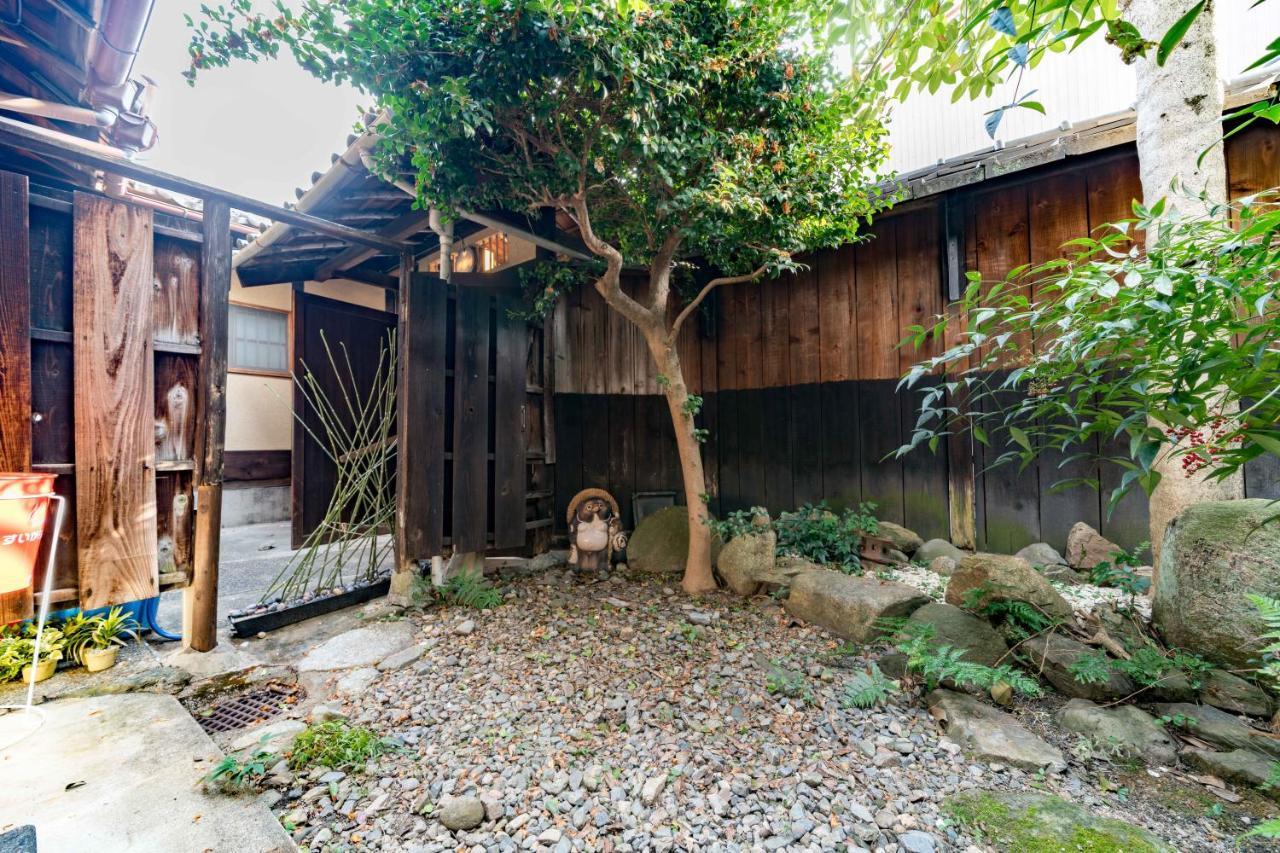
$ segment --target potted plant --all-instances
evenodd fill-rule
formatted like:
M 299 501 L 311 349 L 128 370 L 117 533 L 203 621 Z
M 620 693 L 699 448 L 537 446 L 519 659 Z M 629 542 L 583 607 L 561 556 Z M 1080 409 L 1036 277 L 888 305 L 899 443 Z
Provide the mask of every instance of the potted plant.
M 70 659 L 82 665 L 84 664 L 84 652 L 90 647 L 93 634 L 98 625 L 102 621 L 102 616 L 85 614 L 81 611 L 67 618 L 59 625 L 64 641 L 64 654 Z
M 12 640 L 11 653 L 16 664 L 20 665 L 23 679 L 29 683 L 33 681 L 37 683 L 50 678 L 56 670 L 58 662 L 62 657 L 65 641 L 62 632 L 56 628 L 47 625 L 41 635 L 39 661 L 35 662 L 35 644 L 34 631 L 29 631 L 30 635 Z
M 98 616 L 89 639 L 88 646 L 82 651 L 82 659 L 87 670 L 91 672 L 103 671 L 115 665 L 119 650 L 125 643 L 127 638 L 137 639 L 138 624 L 133 617 L 125 613 L 118 607 L 113 607 L 106 616 Z

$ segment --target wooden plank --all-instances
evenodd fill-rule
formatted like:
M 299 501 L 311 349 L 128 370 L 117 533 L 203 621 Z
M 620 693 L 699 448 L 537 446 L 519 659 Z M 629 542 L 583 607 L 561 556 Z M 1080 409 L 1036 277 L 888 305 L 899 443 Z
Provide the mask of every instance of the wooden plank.
M 291 451 L 287 449 L 279 450 L 227 451 L 224 455 L 224 482 L 246 482 L 284 480 L 290 478 Z
M 763 389 L 751 388 L 740 392 L 737 416 L 739 424 L 739 478 L 740 498 L 746 508 L 756 505 L 765 505 L 767 498 L 765 482 L 765 463 L 773 449 L 773 441 L 766 439 L 765 431 Z
M 586 440 L 604 440 L 611 446 L 608 458 L 608 489 L 620 503 L 623 527 L 630 529 L 632 524 L 630 496 L 636 491 L 637 449 L 637 434 L 636 395 L 609 395 L 607 402 L 607 429 L 599 433 L 588 433 Z M 648 465 L 650 460 L 641 458 L 640 465 Z
M 75 198 L 74 303 L 75 450 L 81 607 L 89 609 L 152 597 L 158 593 L 152 402 L 154 368 L 151 347 L 151 212 L 78 192 Z
M 455 384 L 453 449 L 452 518 L 451 538 L 456 552 L 463 553 L 484 551 L 486 546 L 488 478 L 487 452 L 490 423 L 488 380 L 490 369 L 490 295 L 463 288 L 458 291 L 455 349 Z
M 905 525 L 927 539 L 949 537 L 948 472 L 946 442 L 940 441 L 936 454 L 923 445 L 901 458 L 903 486 L 903 505 Z M 919 411 L 919 398 L 925 387 L 912 392 L 903 391 L 898 394 L 902 406 L 900 442 L 905 444 L 910 440 Z M 935 379 L 924 385 L 936 384 Z
M 817 384 L 821 378 L 820 331 L 818 272 L 811 266 L 816 260 L 811 257 L 804 259 L 811 267 L 799 273 L 789 290 L 789 335 L 790 385 Z
M 1064 491 L 1053 489 L 1054 484 L 1069 479 L 1098 477 L 1097 437 L 1091 437 L 1089 443 L 1067 453 L 1048 448 L 1038 458 L 1040 498 L 1040 535 L 1044 541 L 1063 552 L 1070 527 L 1079 520 L 1097 529 L 1101 526 L 1098 490 L 1082 485 Z M 1072 239 L 1086 236 L 1089 232 L 1087 186 L 1084 175 L 1078 171 L 1049 176 L 1029 186 L 1030 234 L 1030 259 L 1035 265 L 1064 255 L 1062 245 Z M 1090 458 L 1070 459 L 1078 452 L 1090 453 Z M 1035 293 L 1033 284 L 1033 299 L 1043 294 Z
M 743 392 L 722 390 L 717 394 L 719 427 L 718 433 L 719 495 L 719 509 L 723 516 L 735 510 L 747 508 L 742 497 L 739 457 L 739 403 Z
M 1229 199 L 1234 200 L 1280 185 L 1280 140 L 1274 127 L 1265 123 L 1259 123 L 1245 130 L 1226 142 L 1225 151 Z
M 908 337 L 912 326 L 931 327 L 942 310 L 943 287 L 938 242 L 939 221 L 937 207 L 926 207 L 903 215 L 898 221 L 897 240 L 898 308 L 898 337 L 900 342 Z M 913 364 L 935 355 L 941 350 L 937 341 L 929 340 L 919 349 L 908 343 L 898 348 L 899 374 L 905 374 Z
M 738 340 L 742 332 L 741 326 L 737 324 L 740 289 L 731 287 L 713 292 L 712 297 L 717 305 L 715 314 L 717 386 L 719 390 L 732 390 L 737 388 L 737 362 Z
M 821 400 L 820 411 L 822 457 L 823 497 L 835 510 L 856 507 L 862 500 L 860 445 L 857 391 L 860 383 L 852 379 L 838 382 L 823 382 L 820 387 Z
M 557 530 L 563 530 L 569 501 L 582 487 L 582 464 L 581 460 L 582 438 L 583 396 L 578 394 L 558 394 L 556 401 L 556 456 L 554 481 L 555 497 L 553 514 Z
M 196 518 L 190 583 L 184 591 L 184 644 L 203 652 L 216 647 L 218 580 L 224 461 L 229 312 L 231 267 L 230 210 L 226 202 L 210 198 L 204 200 L 198 287 L 198 334 L 201 345 L 196 393 L 200 427 L 196 440 Z M 186 336 L 190 315 L 185 296 L 175 298 L 173 332 Z M 190 289 L 189 281 L 175 286 Z
M 1030 256 L 1028 198 L 1026 184 L 1017 184 L 1009 187 L 984 193 L 973 202 L 982 214 L 976 217 L 975 230 L 978 269 L 987 283 L 1001 281 L 1015 268 L 1028 262 Z M 1019 351 L 1029 352 L 1031 343 L 1029 335 L 1016 336 Z
M 766 280 L 755 286 L 760 289 L 761 301 L 762 368 L 763 386 L 768 388 L 785 387 L 790 381 L 790 331 L 788 290 L 796 284 L 795 274 L 787 274 L 777 279 Z
M 720 302 L 718 293 L 713 292 L 704 302 L 698 317 L 690 319 L 686 324 L 698 327 L 701 353 L 701 393 L 708 394 L 719 390 L 718 363 L 719 340 L 718 335 L 718 313 Z
M 496 300 L 495 349 L 495 383 L 493 420 L 494 442 L 494 547 L 499 548 L 519 547 L 525 545 L 526 495 L 527 405 L 526 378 L 529 339 L 526 321 L 520 316 L 512 316 L 512 312 L 520 310 L 521 298 L 518 293 L 500 295 Z
M 858 390 L 858 417 L 860 448 L 861 478 L 864 501 L 876 503 L 875 513 L 878 518 L 902 524 L 905 520 L 901 463 L 886 456 L 898 448 L 901 431 L 900 401 L 896 392 L 896 380 L 890 379 L 861 380 Z
M 856 263 L 857 361 L 860 379 L 866 380 L 897 378 L 899 360 L 895 348 L 898 331 L 896 249 L 896 227 L 894 218 L 877 223 L 868 242 L 857 245 Z
M 836 250 L 823 251 L 815 257 L 818 286 L 818 320 L 821 345 L 820 364 L 820 380 L 824 383 L 842 382 L 856 379 L 858 374 L 855 278 L 855 246 L 845 245 Z
M 156 477 L 157 531 L 158 563 L 160 575 L 179 571 L 188 578 L 192 568 L 194 537 L 194 514 L 192 504 L 191 473 L 167 473 Z
M 753 398 L 760 401 L 764 426 L 764 435 L 768 436 L 769 452 L 763 456 L 764 490 L 762 505 L 768 507 L 773 514 L 792 509 L 796 506 L 794 481 L 797 471 L 793 456 L 797 449 L 790 427 L 791 417 L 790 387 L 783 385 L 778 387 L 769 387 L 753 394 Z
M 30 331 L 31 305 L 28 219 L 27 177 L 0 171 L 0 425 L 0 471 L 23 472 L 30 470 L 32 458 L 32 372 Z
M 72 347 L 68 345 L 31 341 L 32 376 L 32 461 L 36 463 L 71 463 L 74 458 L 74 404 Z
M 200 327 L 201 245 L 171 238 L 157 236 L 154 247 L 153 332 L 154 340 L 160 342 L 195 345 L 200 343 Z
M 291 548 L 296 550 L 303 545 L 308 527 L 306 516 L 308 487 L 311 474 L 320 472 L 316 466 L 309 471 L 307 458 L 312 444 L 304 420 L 314 417 L 298 383 L 292 383 L 291 409 L 293 413 L 291 443 Z M 305 292 L 303 282 L 294 282 L 291 294 L 291 338 L 293 342 L 292 365 L 293 375 L 303 377 L 306 371 L 304 354 L 308 331 L 316 325 L 311 321 L 310 300 Z M 397 344 L 403 348 L 403 333 Z M 403 355 L 400 360 L 401 370 L 404 362 Z M 403 530 L 403 525 L 398 522 L 398 529 Z
M 155 356 L 155 453 L 158 462 L 190 459 L 195 456 L 197 439 L 197 416 L 196 409 L 199 365 L 198 360 L 191 357 L 160 354 Z
M 702 445 L 702 457 L 704 470 L 705 492 L 710 498 L 708 505 L 713 515 L 720 515 L 719 498 L 719 480 L 720 476 L 719 459 L 719 394 L 715 392 L 704 393 L 704 402 L 702 411 L 698 419 L 700 427 L 706 430 L 706 439 Z
M 635 398 L 635 491 L 657 491 L 678 489 L 680 482 L 678 471 L 673 479 L 671 465 L 675 455 L 674 436 L 669 407 L 664 396 L 644 395 Z M 584 441 L 592 440 L 584 434 Z
M 997 457 L 1017 448 L 1005 430 L 988 429 L 990 445 L 976 445 L 976 464 L 980 473 L 978 485 L 983 495 L 984 517 L 980 547 L 1000 553 L 1013 553 L 1027 545 L 1041 540 L 1039 482 L 1034 464 L 1023 469 L 1016 461 L 996 465 Z M 983 398 L 983 410 L 989 412 L 1008 409 L 1020 395 L 1016 392 L 999 392 L 993 397 Z M 998 385 L 1004 378 L 1001 373 L 992 378 L 992 385 Z
M 72 218 L 70 214 L 33 206 L 30 210 L 30 242 L 31 323 L 33 327 L 70 332 L 72 325 Z
M 764 386 L 763 354 L 762 337 L 763 328 L 762 315 L 762 298 L 760 288 L 754 283 L 733 286 L 741 290 L 741 308 L 742 336 L 739 340 L 740 349 L 737 359 L 739 387 L 743 389 L 758 389 Z
M 793 474 L 793 503 L 797 506 L 809 503 L 817 503 L 823 499 L 823 459 L 822 400 L 821 386 L 817 382 L 791 386 L 788 390 L 788 418 L 787 431 L 790 439 Z

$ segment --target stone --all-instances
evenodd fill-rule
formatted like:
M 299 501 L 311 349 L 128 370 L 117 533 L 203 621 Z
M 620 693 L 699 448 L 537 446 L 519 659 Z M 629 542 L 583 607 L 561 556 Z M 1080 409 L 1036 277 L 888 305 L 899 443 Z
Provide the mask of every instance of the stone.
M 1044 769 L 1054 772 L 1062 770 L 1066 763 L 1062 753 L 1026 729 L 1011 715 L 991 707 L 968 695 L 938 688 L 928 695 L 927 702 L 930 712 L 944 729 L 947 737 L 959 744 L 971 757 L 982 761 L 997 762 L 1034 771 Z
M 384 672 L 396 671 L 414 663 L 428 651 L 428 646 L 424 644 L 418 644 L 401 650 L 390 655 L 378 663 L 377 670 Z
M 728 588 L 738 595 L 750 596 L 759 591 L 763 579 L 775 569 L 777 535 L 772 529 L 758 533 L 749 533 L 735 537 L 725 544 L 717 561 L 717 569 Z
M 346 715 L 335 704 L 327 703 L 320 703 L 313 707 L 310 713 L 310 721 L 314 724 L 318 724 L 335 720 L 347 720 Z
M 1039 571 L 1044 577 L 1052 581 L 1074 585 L 1080 585 L 1088 583 L 1088 579 L 1078 572 L 1068 566 L 1062 565 L 1049 565 Z
M 323 671 L 371 667 L 392 654 L 411 645 L 413 638 L 411 623 L 404 621 L 392 622 L 388 621 L 371 624 L 336 635 L 310 651 L 297 663 L 298 672 Z
M 1202 502 L 1187 508 L 1168 525 L 1162 546 L 1152 601 L 1153 619 L 1166 642 L 1231 668 L 1244 669 L 1259 650 L 1257 639 L 1263 630 L 1254 606 L 1245 597 L 1248 592 L 1280 598 L 1280 523 L 1262 524 L 1277 512 L 1273 503 L 1264 499 Z
M 915 532 L 905 527 L 889 521 L 878 521 L 876 535 L 889 541 L 892 547 L 907 555 L 911 555 L 918 551 L 924 543 L 923 539 Z
M 1054 589 L 1047 579 L 1035 571 L 1029 563 L 1017 557 L 982 553 L 964 556 L 948 582 L 945 597 L 947 603 L 957 606 L 969 606 L 965 595 L 971 590 L 979 590 L 973 606 L 980 608 L 990 601 L 1022 601 L 1032 604 L 1052 618 L 1069 619 L 1073 617 L 1073 610 L 1066 600 Z
M 1065 850 L 1120 851 L 1127 853 L 1175 853 L 1175 848 L 1151 833 L 1132 823 L 1096 815 L 1081 805 L 1050 795 L 1034 793 L 1008 793 L 973 790 L 953 795 L 943 802 L 943 812 L 970 834 L 982 838 L 983 846 L 1005 851 L 1052 851 Z
M 1074 568 L 1088 571 L 1101 562 L 1111 562 L 1113 553 L 1123 551 L 1120 547 L 1103 536 L 1095 529 L 1084 522 L 1077 522 L 1068 533 L 1065 556 L 1067 564 Z
M 283 754 L 290 750 L 296 737 L 307 728 L 301 720 L 291 719 L 282 719 L 267 723 L 243 733 L 229 744 L 227 750 L 228 754 L 251 753 L 260 749 L 271 754 Z
M 1076 698 L 1069 701 L 1057 714 L 1058 723 L 1065 729 L 1087 736 L 1104 748 L 1122 750 L 1127 757 L 1139 758 L 1152 765 L 1174 766 L 1177 761 L 1177 752 L 1174 743 L 1165 730 L 1152 716 L 1132 705 L 1123 705 L 1105 708 L 1085 699 Z
M 878 621 L 884 617 L 907 616 L 931 600 L 913 587 L 894 581 L 882 581 L 874 577 L 845 575 L 832 570 L 809 571 L 794 578 L 786 604 L 787 611 L 796 617 L 824 628 L 840 637 L 858 642 L 865 642 L 882 633 Z
M 1054 548 L 1046 543 L 1038 542 L 1024 547 L 1017 552 L 1015 556 L 1028 562 L 1034 567 L 1066 566 L 1068 561 Z
M 1220 670 L 1213 670 L 1205 674 L 1199 696 L 1200 702 L 1229 712 L 1243 714 L 1247 716 L 1264 718 L 1272 715 L 1274 706 L 1271 698 L 1262 688 L 1231 673 Z
M 936 574 L 945 577 L 950 577 L 954 572 L 958 565 L 956 560 L 948 556 L 937 556 L 928 563 L 928 569 Z
M 1272 799 L 1280 800 L 1280 786 L 1264 787 L 1271 777 L 1272 769 L 1276 764 L 1275 759 L 1250 750 L 1242 749 L 1220 752 L 1192 748 L 1182 754 L 1183 759 L 1191 766 L 1211 774 L 1226 781 L 1251 786 Z
M 449 829 L 455 831 L 472 829 L 479 826 L 484 822 L 486 815 L 485 805 L 480 798 L 472 796 L 445 796 L 438 802 L 435 814 L 442 824 Z
M 689 532 L 688 510 L 682 506 L 672 506 L 662 508 L 646 516 L 636 528 L 627 545 L 626 551 L 628 564 L 638 571 L 654 574 L 679 574 L 684 571 L 688 548 Z M 713 563 L 715 562 L 718 538 L 713 536 Z
M 641 800 L 645 805 L 650 806 L 656 804 L 667 782 L 667 774 L 663 773 L 659 773 L 646 780 L 642 787 L 641 794 Z
M 1032 637 L 1021 645 L 1020 650 L 1029 661 L 1033 671 L 1042 676 L 1064 695 L 1104 702 L 1124 698 L 1134 693 L 1138 688 L 1129 677 L 1113 670 L 1109 674 L 1107 680 L 1096 683 L 1088 683 L 1077 680 L 1070 669 L 1080 658 L 1106 653 L 1087 646 L 1065 635 L 1051 632 Z
M 899 834 L 897 838 L 900 850 L 904 853 L 933 853 L 937 850 L 935 838 L 928 833 L 916 830 L 912 830 Z
M 882 673 L 893 680 L 900 680 L 904 678 L 907 672 L 908 658 L 906 654 L 896 650 L 889 650 L 878 657 L 876 663 Z
M 476 622 L 471 619 L 466 619 L 456 625 L 453 630 L 454 635 L 466 636 L 472 634 L 476 629 Z
M 916 551 L 914 555 L 915 559 L 925 562 L 930 562 L 936 558 L 944 556 L 953 559 L 957 564 L 969 553 L 943 539 L 935 538 L 924 542 Z
M 350 671 L 341 677 L 336 684 L 336 690 L 339 694 L 351 696 L 358 696 L 364 693 L 379 677 L 379 671 L 371 666 Z
M 1280 759 L 1280 741 L 1242 722 L 1239 718 L 1213 707 L 1188 703 L 1160 703 L 1155 706 L 1158 714 L 1169 719 L 1169 724 L 1181 729 L 1197 739 L 1228 750 L 1249 749 Z
M 1158 681 L 1147 688 L 1138 698 L 1142 700 L 1149 700 L 1172 703 L 1196 703 L 1199 695 L 1199 688 L 1193 684 L 1184 673 L 1178 670 L 1171 670 L 1162 676 Z
M 939 602 L 931 602 L 916 610 L 909 618 L 910 623 L 933 626 L 932 641 L 938 645 L 946 645 L 964 651 L 963 659 L 987 666 L 993 666 L 1006 661 L 1008 646 L 1000 635 L 989 622 L 952 605 Z

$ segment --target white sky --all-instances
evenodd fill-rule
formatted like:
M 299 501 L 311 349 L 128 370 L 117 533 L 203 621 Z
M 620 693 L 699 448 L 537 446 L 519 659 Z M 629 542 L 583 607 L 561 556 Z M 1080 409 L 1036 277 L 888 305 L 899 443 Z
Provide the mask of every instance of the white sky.
M 228 68 L 203 71 L 193 89 L 180 74 L 188 67 L 188 31 L 182 14 L 197 16 L 201 0 L 163 0 L 156 4 L 133 74 L 149 76 L 159 84 L 151 114 L 158 127 L 158 143 L 140 158 L 153 167 L 276 204 L 294 200 L 294 186 L 310 187 L 310 173 L 328 169 L 331 152 L 345 150 L 345 141 L 358 116 L 358 106 L 369 101 L 354 90 L 321 83 L 300 70 L 289 56 L 264 64 L 237 63 Z

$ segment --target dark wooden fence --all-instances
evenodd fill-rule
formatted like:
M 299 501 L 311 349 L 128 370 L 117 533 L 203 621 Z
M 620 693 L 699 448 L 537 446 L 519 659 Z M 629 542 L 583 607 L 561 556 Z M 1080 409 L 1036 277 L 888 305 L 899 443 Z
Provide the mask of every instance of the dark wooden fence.
M 976 185 L 961 193 L 911 203 L 878 219 L 865 242 L 808 258 L 809 270 L 787 279 L 722 290 L 699 324 L 688 324 L 679 343 L 687 380 L 707 401 L 701 424 L 711 431 L 704 455 L 716 513 L 762 504 L 775 512 L 822 499 L 837 507 L 875 500 L 879 516 L 958 543 L 1008 552 L 1036 540 L 1062 547 L 1071 524 L 1085 520 L 1124 546 L 1147 539 L 1147 500 L 1133 494 L 1107 515 L 1107 496 L 1122 472 L 1113 466 L 1081 461 L 1064 468 L 1050 455 L 1026 469 L 988 467 L 1000 452 L 958 437 L 932 454 L 922 449 L 898 461 L 884 457 L 909 439 L 915 423 L 916 400 L 894 388 L 907 367 L 928 353 L 897 347 L 910 328 L 950 309 L 942 259 L 944 205 L 958 213 L 966 267 L 997 278 L 1022 264 L 1054 258 L 1063 243 L 1131 213 L 1131 199 L 1141 195 L 1132 145 Z M 556 316 L 556 519 L 574 490 L 588 486 L 608 488 L 626 503 L 634 491 L 681 489 L 667 409 L 640 337 L 590 289 L 567 299 Z M 1258 127 L 1231 139 L 1226 152 L 1233 198 L 1280 184 L 1279 130 Z M 1249 496 L 1280 497 L 1280 466 L 1272 459 L 1253 463 L 1245 473 Z M 1072 477 L 1093 477 L 1102 487 L 1056 491 L 1053 484 Z

